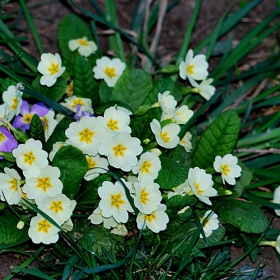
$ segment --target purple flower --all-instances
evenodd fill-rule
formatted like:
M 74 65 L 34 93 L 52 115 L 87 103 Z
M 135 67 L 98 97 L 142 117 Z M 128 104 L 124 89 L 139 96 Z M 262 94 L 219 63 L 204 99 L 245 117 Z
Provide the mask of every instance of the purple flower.
M 10 152 L 15 148 L 19 145 L 18 144 L 14 137 L 5 127 L 1 126 L 0 127 L 0 151 L 3 152 Z M 3 159 L 2 155 L 1 157 L 0 155 L 0 159 Z
M 21 128 L 24 133 L 25 131 L 30 129 L 30 125 L 33 115 L 36 114 L 40 117 L 42 117 L 46 115 L 49 111 L 49 109 L 45 107 L 43 103 L 39 103 L 35 104 L 31 107 L 30 108 L 28 102 L 23 100 L 20 108 L 20 112 L 18 116 L 16 116 L 15 121 L 14 119 L 13 126 L 16 128 Z
M 81 105 L 82 104 L 78 104 L 76 107 L 76 113 L 73 118 L 77 121 L 79 121 L 82 117 L 87 116 L 93 117 L 94 115 L 89 112 L 84 111 L 80 111 Z

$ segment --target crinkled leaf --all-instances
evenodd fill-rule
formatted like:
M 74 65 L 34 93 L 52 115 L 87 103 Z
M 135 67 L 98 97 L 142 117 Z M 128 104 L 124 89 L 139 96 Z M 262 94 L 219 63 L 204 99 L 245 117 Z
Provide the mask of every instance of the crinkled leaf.
M 219 243 L 217 242 L 221 241 L 225 234 L 225 227 L 224 227 L 220 225 L 219 224 L 219 228 L 215 230 L 213 230 L 211 235 L 207 237 L 206 238 L 206 243 L 205 243 L 203 238 L 200 238 L 197 243 L 197 246 L 200 247 L 208 246 L 212 244 Z
M 30 127 L 30 136 L 36 140 L 40 140 L 43 144 L 45 142 L 45 138 L 43 125 L 41 120 L 37 114 L 34 114 L 31 120 Z
M 88 40 L 93 41 L 93 37 L 91 32 L 87 24 L 79 17 L 73 14 L 68 14 L 61 22 L 58 29 L 58 39 L 59 47 L 61 51 L 63 57 L 71 64 L 68 65 L 73 65 L 76 58 L 76 57 L 80 56 L 77 50 L 72 52 L 69 48 L 68 45 L 69 41 L 73 39 L 78 39 L 83 37 L 87 37 Z M 94 55 L 91 55 L 87 58 L 92 66 L 94 65 L 96 58 Z M 68 70 L 71 71 L 71 69 Z
M 233 194 L 235 198 L 241 196 L 245 186 L 251 185 L 250 184 L 253 178 L 253 175 L 249 168 L 245 166 L 245 165 L 240 162 L 238 164 L 242 167 L 241 177 L 237 179 L 237 182 L 233 190 Z
M 100 100 L 104 103 L 108 102 L 113 101 L 112 98 L 112 92 L 113 88 L 112 87 L 108 87 L 108 86 L 105 81 L 102 81 L 100 84 L 99 88 L 99 92 Z
M 26 226 L 22 229 L 21 230 L 17 229 L 17 224 L 20 220 L 15 216 L 11 214 L 6 213 L 1 215 L 0 216 L 0 249 L 1 249 L 14 246 L 19 244 L 28 240 L 28 236 L 27 231 L 28 231 L 28 227 Z
M 99 103 L 99 96 L 97 90 L 97 85 L 94 79 L 93 75 L 92 68 L 89 63 L 84 57 L 80 56 L 75 59 L 74 68 L 74 78 L 73 87 L 75 96 L 81 97 L 84 98 L 88 98 L 92 100 L 92 105 L 94 109 Z
M 213 206 L 213 210 L 226 222 L 231 224 L 238 228 L 242 231 L 249 233 L 254 233 L 259 234 L 264 232 L 268 226 L 268 222 L 266 217 L 260 208 L 253 204 L 245 201 L 236 200 L 227 198 L 228 199 L 224 199 L 220 198 L 222 199 L 217 200 Z
M 66 79 L 63 77 L 59 77 L 56 82 L 52 87 L 42 86 L 40 83 L 40 76 L 38 76 L 33 82 L 32 84 L 35 89 L 40 93 L 52 100 L 57 101 L 61 100 L 66 91 L 67 85 L 67 79 Z
M 166 190 L 170 190 L 178 186 L 183 183 L 184 183 L 187 178 L 187 171 L 185 167 L 180 163 L 179 163 L 173 159 L 172 159 L 165 157 L 160 157 L 161 163 L 161 169 L 156 180 L 156 181 L 160 186 L 160 188 Z
M 78 192 L 79 191 L 81 182 L 85 175 L 88 169 L 88 163 L 84 154 L 78 149 L 70 145 L 68 145 L 59 149 L 56 153 L 52 161 L 52 165 L 58 167 L 61 173 L 60 178 L 63 184 L 63 193 L 71 199 L 73 199 Z
M 212 122 L 209 126 L 204 132 L 200 138 L 198 143 L 193 153 L 193 166 L 197 166 L 204 169 L 212 167 L 216 156 L 218 155 L 223 156 L 227 154 L 231 154 L 237 142 L 240 129 L 240 120 L 238 116 L 234 110 L 229 110 L 220 114 L 215 121 Z
M 151 91 L 153 86 L 151 76 L 147 73 L 139 68 L 135 70 L 127 70 L 121 75 L 113 89 L 112 95 L 112 99 L 125 103 L 131 107 L 134 111 L 138 109 L 145 101 Z
M 65 134 L 65 130 L 69 127 L 70 123 L 74 120 L 70 117 L 66 116 L 64 116 L 62 120 L 57 124 L 53 132 L 46 143 L 44 147 L 45 150 L 49 152 L 53 149 L 53 144 L 55 144 L 57 142 L 65 142 L 65 141 L 67 138 Z

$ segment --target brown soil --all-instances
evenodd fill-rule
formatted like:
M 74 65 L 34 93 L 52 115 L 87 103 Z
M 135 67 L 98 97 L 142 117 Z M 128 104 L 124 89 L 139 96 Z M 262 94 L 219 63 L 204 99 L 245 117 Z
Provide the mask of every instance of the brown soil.
M 166 15 L 164 23 L 162 27 L 162 35 L 157 52 L 157 56 L 160 63 L 169 59 L 173 55 L 178 54 L 196 0 L 183 0 Z M 66 1 L 46 1 L 30 0 L 28 3 L 29 10 L 34 17 L 36 26 L 43 43 L 44 51 L 53 53 L 59 52 L 56 41 L 58 25 L 62 18 L 72 11 L 69 4 L 61 4 Z M 193 33 L 190 48 L 194 47 L 205 37 L 212 32 L 224 12 L 229 8 L 231 13 L 238 10 L 241 1 L 237 0 L 204 0 L 202 6 L 200 14 Z M 248 15 L 237 26 L 234 31 L 234 39 L 236 43 L 245 36 L 256 24 L 260 22 L 275 9 L 275 1 L 271 0 L 264 0 Z M 263 270 L 263 278 L 270 276 L 274 279 L 280 279 L 280 266 L 274 250 L 269 247 L 261 247 L 262 254 L 256 263 L 252 264 L 248 258 L 242 261 L 239 267 L 248 264 L 251 268 L 256 267 L 261 258 L 266 258 L 262 264 Z M 271 53 L 273 45 L 276 41 L 276 36 L 274 35 L 264 40 L 244 61 L 245 68 L 267 58 Z M 120 27 L 128 30 L 137 0 L 120 0 L 116 1 Z M 20 17 L 19 25 L 20 29 L 16 35 L 26 36 L 30 39 L 25 45 L 25 49 L 39 59 L 39 54 L 36 48 L 27 24 L 23 17 Z M 0 256 L 0 279 L 3 279 L 10 271 L 10 265 L 18 265 L 22 262 L 22 258 L 14 255 L 6 254 Z M 12 1 L 5 6 L 4 12 L 7 13 L 13 11 L 15 20 L 19 15 L 19 8 L 18 1 Z M 85 0 L 74 1 L 81 6 L 94 12 L 90 2 Z M 232 253 L 233 260 L 244 253 L 239 248 L 233 248 Z M 280 229 L 280 222 L 277 217 L 272 223 L 276 228 Z M 102 7 L 104 1 L 98 1 Z M 104 53 L 106 50 L 106 43 L 104 43 Z M 216 61 L 210 62 L 210 65 L 214 65 Z M 101 32 L 105 31 L 100 29 Z

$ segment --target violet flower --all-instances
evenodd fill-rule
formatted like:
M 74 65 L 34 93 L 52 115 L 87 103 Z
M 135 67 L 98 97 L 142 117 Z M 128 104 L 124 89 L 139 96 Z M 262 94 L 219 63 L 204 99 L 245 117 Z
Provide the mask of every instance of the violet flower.
M 28 103 L 28 102 L 23 100 L 20 108 L 20 112 L 18 116 L 16 116 L 15 121 L 14 119 L 13 125 L 15 128 L 19 128 L 22 129 L 23 132 L 25 132 L 30 129 L 30 125 L 33 115 L 36 114 L 40 117 L 42 117 L 46 115 L 49 111 L 50 110 L 46 107 L 45 107 L 43 103 L 38 103 L 34 104 L 31 108 Z
M 8 129 L 0 125 L 0 151 L 3 152 L 10 152 L 15 148 L 19 145 L 18 144 L 16 140 L 12 134 L 7 130 Z M 2 155 L 1 157 L 0 155 L 0 159 L 3 159 Z
M 93 117 L 94 115 L 89 112 L 85 111 L 80 111 L 81 105 L 82 104 L 78 104 L 76 107 L 76 113 L 73 118 L 77 121 L 79 121 L 82 117 L 87 116 Z

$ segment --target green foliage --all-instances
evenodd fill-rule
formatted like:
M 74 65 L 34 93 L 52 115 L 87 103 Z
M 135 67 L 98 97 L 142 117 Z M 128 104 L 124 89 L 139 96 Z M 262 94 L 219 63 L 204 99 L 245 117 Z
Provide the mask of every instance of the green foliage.
M 201 136 L 195 149 L 193 153 L 193 166 L 197 166 L 203 169 L 206 169 L 212 166 L 217 155 L 223 156 L 227 154 L 231 154 L 237 142 L 240 129 L 240 120 L 238 116 L 234 110 L 228 110 L 219 115 L 204 132 Z
M 216 200 L 214 206 L 213 204 L 214 211 L 218 213 L 218 216 L 222 218 L 226 222 L 231 224 L 243 231 L 247 233 L 254 233 L 259 234 L 264 232 L 268 226 L 268 221 L 261 209 L 253 204 L 249 202 L 242 201 L 229 198 L 224 199 L 220 198 L 219 200 Z
M 40 140 L 43 144 L 45 141 L 45 137 L 43 125 L 41 120 L 37 114 L 34 114 L 32 117 L 30 125 L 30 136 L 36 140 Z
M 127 70 L 121 75 L 113 89 L 112 94 L 112 100 L 120 101 L 130 106 L 134 111 L 138 109 L 141 105 L 143 105 L 151 90 L 153 86 L 151 76 L 147 73 L 140 69 L 134 70 Z
M 18 218 L 11 214 L 5 213 L 1 213 L 0 216 L 0 249 L 12 247 L 28 240 L 28 233 L 27 235 L 28 227 L 25 226 L 22 230 L 17 229 L 17 224 L 20 220 Z
M 60 178 L 63 184 L 63 193 L 69 197 L 70 199 L 74 199 L 80 188 L 80 184 L 88 169 L 88 164 L 85 155 L 78 149 L 70 145 L 68 145 L 59 149 L 55 155 L 53 159 L 52 165 L 58 167 L 61 173 Z

